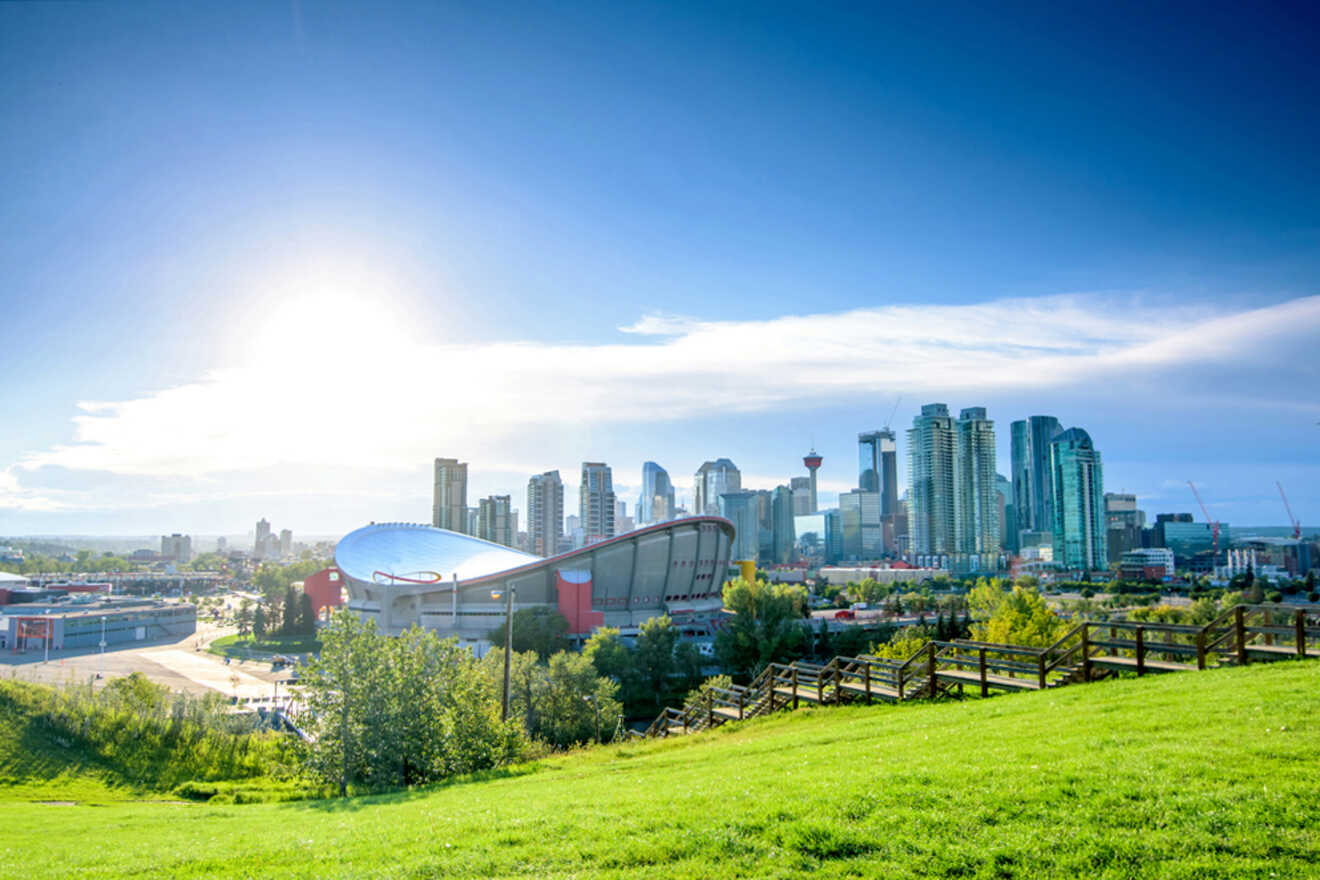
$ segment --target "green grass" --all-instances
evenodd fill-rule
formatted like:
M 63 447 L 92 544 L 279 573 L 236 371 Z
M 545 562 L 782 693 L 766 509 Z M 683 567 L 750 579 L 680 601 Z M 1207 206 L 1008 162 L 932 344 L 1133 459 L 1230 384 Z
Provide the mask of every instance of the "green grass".
M 277 768 L 285 739 L 271 733 L 242 737 L 211 737 L 201 741 L 170 739 L 168 723 L 140 728 L 129 717 L 86 705 L 71 718 L 52 711 L 51 688 L 17 681 L 0 681 L 0 802 L 73 801 L 81 803 L 218 797 L 218 802 L 288 800 L 309 796 L 310 785 L 291 778 L 273 778 L 270 768 Z
M 570 755 L 436 789 L 354 799 L 245 806 L 117 804 L 101 807 L 0 804 L 0 866 L 13 876 L 344 877 L 757 877 L 1190 878 L 1316 877 L 1320 852 L 1320 663 L 1279 664 L 1110 682 L 962 703 L 822 709 L 785 714 L 688 738 L 638 743 Z
M 315 636 L 303 635 L 281 636 L 266 636 L 258 640 L 251 636 L 241 636 L 234 634 L 215 639 L 208 647 L 208 652 L 237 659 L 268 659 L 275 654 L 299 654 L 320 652 L 320 642 Z

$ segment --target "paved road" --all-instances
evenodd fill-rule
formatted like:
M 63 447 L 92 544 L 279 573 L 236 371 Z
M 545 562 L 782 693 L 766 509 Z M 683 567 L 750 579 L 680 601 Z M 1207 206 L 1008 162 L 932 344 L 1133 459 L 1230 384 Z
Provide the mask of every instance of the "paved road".
M 48 661 L 43 661 L 43 653 L 35 650 L 25 654 L 0 653 L 0 675 L 49 684 L 90 681 L 103 668 L 105 680 L 138 672 L 154 681 L 176 690 L 196 694 L 214 691 L 248 700 L 274 696 L 277 681 L 287 679 L 288 671 L 273 673 L 268 662 L 234 661 L 227 666 L 223 659 L 204 651 L 205 646 L 216 638 L 233 633 L 233 628 L 199 622 L 197 632 L 184 638 L 120 647 L 110 646 L 102 656 L 97 649 L 54 652 Z

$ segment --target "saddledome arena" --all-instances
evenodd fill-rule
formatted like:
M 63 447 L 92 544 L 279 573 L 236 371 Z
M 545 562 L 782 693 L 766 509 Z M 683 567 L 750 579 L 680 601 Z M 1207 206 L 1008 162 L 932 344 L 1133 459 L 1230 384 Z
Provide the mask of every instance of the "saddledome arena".
M 513 588 L 515 609 L 542 606 L 556 608 L 569 622 L 570 635 L 587 636 L 598 626 L 613 626 L 630 635 L 648 618 L 668 614 L 683 632 L 694 635 L 711 633 L 722 608 L 722 585 L 728 579 L 734 524 L 720 517 L 700 516 L 657 524 L 554 557 L 543 558 L 460 533 L 424 525 L 402 523 L 372 524 L 346 535 L 336 546 L 335 559 L 348 594 L 348 608 L 389 634 L 397 634 L 416 624 L 479 648 L 488 643 L 487 635 L 505 620 L 505 599 L 491 594 Z

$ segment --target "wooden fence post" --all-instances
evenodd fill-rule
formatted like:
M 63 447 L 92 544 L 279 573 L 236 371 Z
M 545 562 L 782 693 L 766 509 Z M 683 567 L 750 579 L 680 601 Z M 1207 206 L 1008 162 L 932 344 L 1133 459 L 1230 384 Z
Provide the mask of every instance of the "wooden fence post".
M 1136 653 L 1136 668 L 1138 676 L 1145 675 L 1145 657 L 1144 634 L 1144 627 L 1138 625 L 1135 631 Z
M 706 697 L 706 704 L 707 715 L 706 724 L 707 728 L 713 728 L 713 692 L 708 691 Z
M 929 644 L 928 666 L 929 684 L 929 698 L 934 699 L 937 693 L 936 655 L 937 651 L 936 645 L 933 642 Z
M 794 710 L 797 710 L 799 706 L 798 695 L 798 670 L 796 666 L 791 668 L 791 676 L 793 707 Z
M 1092 672 L 1090 654 L 1089 623 L 1083 623 L 1081 633 L 1082 668 L 1085 682 L 1090 683 L 1092 676 Z
M 871 689 L 870 661 L 864 661 L 863 673 L 865 696 L 868 706 L 872 701 Z
M 1305 614 L 1301 609 L 1295 612 L 1295 625 L 1296 647 L 1298 657 L 1303 659 L 1307 656 L 1306 649 Z
M 980 694 L 983 698 L 988 696 L 987 668 L 986 663 L 986 649 L 982 646 L 978 651 L 979 678 L 980 680 Z
M 1045 689 L 1046 685 L 1046 665 L 1044 652 L 1038 655 L 1038 679 L 1040 689 Z
M 1234 608 L 1234 624 L 1236 643 L 1236 651 L 1238 663 L 1242 665 L 1246 664 L 1247 660 L 1245 622 L 1245 610 L 1243 606 L 1239 605 Z
M 740 721 L 744 719 L 744 710 L 746 690 L 739 691 L 738 702 L 738 716 Z
M 1197 664 L 1198 670 L 1204 670 L 1206 667 L 1206 631 L 1203 627 L 1196 635 Z

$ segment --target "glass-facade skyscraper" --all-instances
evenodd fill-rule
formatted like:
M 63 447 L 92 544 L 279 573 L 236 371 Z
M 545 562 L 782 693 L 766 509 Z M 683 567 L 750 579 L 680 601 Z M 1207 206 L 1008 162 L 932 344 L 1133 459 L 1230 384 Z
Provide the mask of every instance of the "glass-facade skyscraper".
M 1058 419 L 1052 416 L 1037 415 L 1011 424 L 1011 480 L 1013 488 L 1013 502 L 1019 532 L 1028 531 L 1040 533 L 1051 533 L 1055 525 L 1050 444 L 1061 429 Z
M 652 524 L 667 521 L 674 517 L 675 497 L 674 489 L 666 470 L 655 462 L 646 461 L 642 469 L 642 488 L 635 515 L 637 525 Z
M 704 462 L 695 474 L 694 498 L 693 513 L 697 515 L 710 514 L 718 515 L 720 494 L 741 490 L 741 473 L 729 458 L 721 458 L 714 461 Z
M 559 539 L 563 532 L 563 511 L 564 499 L 563 484 L 558 469 L 530 477 L 528 485 L 527 522 L 529 550 L 539 556 L 552 556 L 558 552 Z
M 749 491 L 738 490 L 719 495 L 720 515 L 732 522 L 735 529 L 735 536 L 731 552 L 731 560 L 758 560 L 760 554 L 759 537 L 759 515 L 757 499 L 757 493 Z
M 452 458 L 436 458 L 434 462 L 434 481 L 432 526 L 462 533 L 470 533 L 467 520 L 466 489 L 468 465 Z
M 1053 541 L 1054 561 L 1068 569 L 1089 570 L 1106 568 L 1108 559 L 1101 456 L 1094 446 L 1088 432 L 1075 427 L 1059 433 L 1050 444 L 1052 477 Z
M 841 534 L 841 558 L 857 560 L 878 559 L 885 551 L 880 492 L 857 489 L 839 496 L 839 515 Z
M 919 554 L 943 554 L 957 552 L 955 480 L 955 451 L 957 436 L 946 403 L 925 404 L 908 431 L 910 474 L 909 501 L 909 533 L 911 537 L 911 552 Z
M 956 433 L 955 456 L 955 487 L 956 493 L 955 514 L 957 551 L 965 553 L 997 553 L 1001 548 L 1000 521 L 996 488 L 996 441 L 993 421 L 987 419 L 985 407 L 963 408 L 954 426 Z

